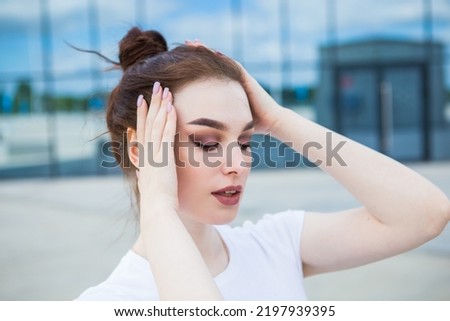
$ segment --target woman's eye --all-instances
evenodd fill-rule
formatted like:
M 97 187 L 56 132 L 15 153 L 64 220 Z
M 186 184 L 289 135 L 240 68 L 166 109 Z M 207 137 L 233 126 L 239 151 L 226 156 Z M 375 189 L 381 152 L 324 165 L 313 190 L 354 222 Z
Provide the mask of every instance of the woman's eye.
M 241 150 L 245 150 L 250 151 L 251 149 L 251 145 L 248 143 L 239 143 L 239 145 L 241 148 Z
M 219 146 L 219 143 L 210 143 L 194 142 L 195 146 L 196 146 L 203 149 L 204 151 L 209 152 L 213 151 L 215 149 Z

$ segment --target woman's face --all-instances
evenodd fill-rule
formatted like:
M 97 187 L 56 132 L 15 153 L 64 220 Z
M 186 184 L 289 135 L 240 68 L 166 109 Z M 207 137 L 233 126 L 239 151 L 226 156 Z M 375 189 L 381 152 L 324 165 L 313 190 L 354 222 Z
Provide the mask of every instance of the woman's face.
M 180 90 L 174 96 L 174 105 L 177 112 L 177 119 L 179 136 L 176 141 L 175 150 L 177 162 L 178 190 L 180 214 L 184 217 L 199 223 L 210 224 L 224 224 L 230 222 L 235 217 L 242 198 L 247 178 L 251 168 L 251 156 L 249 144 L 253 130 L 253 120 L 246 94 L 240 84 L 234 81 L 211 79 L 192 83 Z

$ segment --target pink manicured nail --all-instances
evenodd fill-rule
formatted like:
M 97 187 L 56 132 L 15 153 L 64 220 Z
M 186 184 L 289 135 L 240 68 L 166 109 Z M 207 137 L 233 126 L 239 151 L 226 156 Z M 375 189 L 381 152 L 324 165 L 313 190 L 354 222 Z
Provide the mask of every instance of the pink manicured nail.
M 162 99 L 163 97 L 163 99 L 167 98 L 169 92 L 169 88 L 165 87 L 167 88 L 164 88 L 163 95 Z
M 138 96 L 137 103 L 137 107 L 140 107 L 142 105 L 143 99 L 144 98 L 142 94 Z
M 156 81 L 153 86 L 153 94 L 157 94 L 160 88 L 160 83 L 157 81 Z
M 168 102 L 167 107 L 167 111 L 168 113 L 172 110 L 172 106 L 173 107 L 171 102 Z

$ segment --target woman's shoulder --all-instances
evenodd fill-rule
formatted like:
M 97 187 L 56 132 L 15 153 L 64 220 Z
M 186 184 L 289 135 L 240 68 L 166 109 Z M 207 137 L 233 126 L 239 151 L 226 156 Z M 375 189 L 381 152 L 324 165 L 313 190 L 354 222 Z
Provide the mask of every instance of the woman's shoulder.
M 292 248 L 298 249 L 300 244 L 300 240 L 303 224 L 303 220 L 305 212 L 302 210 L 293 210 L 289 209 L 285 211 L 276 213 L 268 213 L 263 215 L 257 220 L 248 220 L 239 226 L 221 226 L 219 227 L 221 234 L 234 243 L 245 243 L 252 241 L 263 244 L 279 247 L 286 247 L 287 244 Z
M 282 233 L 287 231 L 292 230 L 297 233 L 299 228 L 303 225 L 303 219 L 305 212 L 302 210 L 295 210 L 289 209 L 284 211 L 276 213 L 268 213 L 261 215 L 260 219 L 252 220 L 248 220 L 244 221 L 242 225 L 234 228 L 238 231 L 246 232 L 269 233 Z
M 155 283 L 148 262 L 130 249 L 122 258 L 118 265 L 106 280 L 95 286 L 88 288 L 75 300 L 80 301 L 125 301 L 158 300 L 158 296 Z

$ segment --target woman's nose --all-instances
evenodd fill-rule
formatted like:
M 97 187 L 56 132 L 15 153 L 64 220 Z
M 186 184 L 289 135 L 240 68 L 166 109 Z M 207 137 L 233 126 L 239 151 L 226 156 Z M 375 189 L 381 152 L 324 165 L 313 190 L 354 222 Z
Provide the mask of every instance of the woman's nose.
M 222 167 L 224 174 L 229 174 L 231 173 L 240 174 L 251 166 L 250 157 L 250 153 L 243 150 L 241 146 L 237 143 L 229 143 L 224 151 L 225 153 L 223 161 Z

